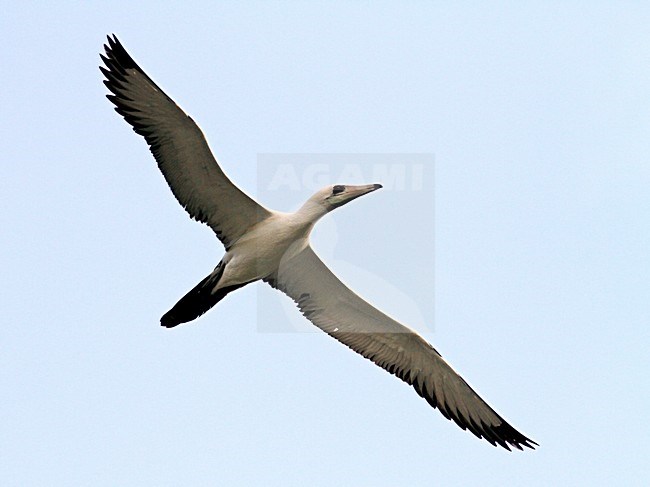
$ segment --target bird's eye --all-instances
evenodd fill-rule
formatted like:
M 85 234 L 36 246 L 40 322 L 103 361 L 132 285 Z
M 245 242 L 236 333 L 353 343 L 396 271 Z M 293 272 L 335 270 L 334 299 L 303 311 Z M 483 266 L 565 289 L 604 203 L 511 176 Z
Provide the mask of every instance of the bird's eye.
M 345 186 L 343 185 L 334 185 L 332 191 L 332 195 L 336 195 L 343 192 L 345 190 Z

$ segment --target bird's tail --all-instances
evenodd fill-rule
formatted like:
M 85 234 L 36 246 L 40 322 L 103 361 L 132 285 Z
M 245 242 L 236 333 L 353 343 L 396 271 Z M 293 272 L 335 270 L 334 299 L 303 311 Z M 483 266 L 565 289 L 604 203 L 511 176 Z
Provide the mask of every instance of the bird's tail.
M 183 323 L 191 321 L 202 315 L 214 306 L 229 293 L 245 285 L 246 284 L 242 284 L 230 286 L 213 291 L 223 274 L 225 267 L 224 263 L 220 262 L 213 272 L 205 278 L 174 305 L 175 306 L 161 317 L 161 325 L 168 328 L 171 328 Z

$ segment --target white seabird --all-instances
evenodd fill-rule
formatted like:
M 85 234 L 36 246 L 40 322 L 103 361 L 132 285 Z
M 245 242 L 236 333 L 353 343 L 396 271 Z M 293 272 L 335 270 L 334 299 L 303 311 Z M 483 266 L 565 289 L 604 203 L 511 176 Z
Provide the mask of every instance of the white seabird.
M 101 69 L 106 78 L 104 82 L 112 94 L 107 96 L 117 111 L 146 141 L 175 197 L 193 218 L 210 226 L 225 247 L 226 253 L 215 269 L 161 318 L 161 324 L 169 328 L 193 320 L 206 312 L 230 292 L 254 281 L 262 280 L 283 292 L 296 302 L 299 309 L 313 324 L 353 350 L 414 387 L 418 394 L 447 418 L 481 438 L 510 450 L 509 446 L 534 448 L 537 443 L 517 431 L 500 416 L 455 372 L 432 346 L 414 331 L 392 319 L 365 301 L 342 283 L 319 258 L 310 246 L 309 235 L 314 225 L 322 216 L 358 197 L 381 188 L 379 184 L 355 186 L 337 184 L 323 188 L 306 201 L 297 212 L 288 214 L 267 209 L 249 197 L 229 180 L 212 154 L 200 129 L 138 66 L 115 37 L 109 36 Z

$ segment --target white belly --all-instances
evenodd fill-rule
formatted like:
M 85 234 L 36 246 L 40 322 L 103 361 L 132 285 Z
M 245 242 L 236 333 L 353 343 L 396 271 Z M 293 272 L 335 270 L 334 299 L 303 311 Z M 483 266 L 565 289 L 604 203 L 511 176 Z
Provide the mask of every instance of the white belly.
M 294 222 L 285 214 L 279 214 L 259 224 L 232 245 L 224 258 L 226 266 L 217 288 L 246 283 L 267 277 L 278 269 L 283 259 L 301 250 L 308 242 L 308 236 L 311 226 L 302 225 Z

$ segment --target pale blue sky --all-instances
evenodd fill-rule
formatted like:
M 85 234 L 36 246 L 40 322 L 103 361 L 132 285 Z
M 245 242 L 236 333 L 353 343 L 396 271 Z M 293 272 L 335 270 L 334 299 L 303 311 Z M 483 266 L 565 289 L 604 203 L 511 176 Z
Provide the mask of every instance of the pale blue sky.
M 408 3 L 195 3 L 187 2 L 35 3 L 3 1 L 0 19 L 0 96 L 1 212 L 0 477 L 3 485 L 613 485 L 643 485 L 648 483 L 650 286 L 650 7 L 642 2 Z M 435 176 L 424 190 L 436 207 L 413 218 L 422 194 L 384 190 L 352 203 L 325 220 L 315 245 L 358 291 L 403 320 L 414 308 L 376 295 L 380 283 L 391 283 L 431 320 L 426 337 L 499 413 L 541 445 L 537 451 L 507 453 L 448 423 L 407 386 L 321 333 L 270 333 L 290 321 L 273 291 L 259 284 L 234 293 L 197 322 L 168 331 L 158 326 L 159 317 L 216 265 L 223 252 L 210 230 L 190 220 L 171 195 L 144 143 L 110 107 L 97 65 L 106 33 L 116 33 L 137 62 L 200 124 L 227 173 L 246 191 L 264 196 L 257 176 L 258 154 L 429 154 L 435 156 Z M 312 194 L 308 189 L 292 193 L 288 211 Z

